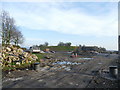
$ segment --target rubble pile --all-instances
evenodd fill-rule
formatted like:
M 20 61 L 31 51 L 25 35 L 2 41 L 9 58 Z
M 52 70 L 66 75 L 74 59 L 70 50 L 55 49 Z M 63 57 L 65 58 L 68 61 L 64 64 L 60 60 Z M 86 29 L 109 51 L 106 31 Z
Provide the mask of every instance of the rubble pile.
M 11 66 L 11 63 L 15 62 L 14 63 L 19 65 L 22 64 L 27 63 L 31 63 L 31 61 L 35 60 L 35 62 L 38 58 L 35 54 L 31 54 L 27 52 L 25 52 L 20 48 L 15 47 L 12 45 L 7 46 L 9 47 L 2 47 L 2 53 L 0 53 L 0 63 L 2 67 L 9 66 Z

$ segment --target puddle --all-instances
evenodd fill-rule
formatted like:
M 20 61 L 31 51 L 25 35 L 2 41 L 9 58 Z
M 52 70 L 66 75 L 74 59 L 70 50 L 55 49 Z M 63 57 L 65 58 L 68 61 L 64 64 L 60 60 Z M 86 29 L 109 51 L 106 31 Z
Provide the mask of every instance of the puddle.
M 67 62 L 68 65 L 71 65 L 73 63 L 71 62 Z
M 63 66 L 58 69 L 66 68 L 65 67 L 67 66 Z
M 23 77 L 18 77 L 20 78 L 11 78 L 7 79 L 4 81 L 3 82 L 11 81 L 15 81 L 23 79 Z
M 63 64 L 67 64 L 67 62 L 65 61 L 61 62 L 58 62 L 58 64 L 62 65 Z
M 58 63 L 52 63 L 52 65 L 56 65 Z
M 53 69 L 54 70 L 59 70 L 63 69 L 67 71 L 70 71 L 71 69 L 71 65 L 77 65 L 86 64 L 84 63 L 73 62 L 67 61 L 62 61 L 60 62 L 59 60 L 58 62 L 51 64 L 54 65 L 55 65 Z M 62 66 L 58 68 L 56 66 Z
M 70 71 L 71 70 L 70 67 L 65 68 L 66 71 Z
M 41 79 L 39 80 L 38 81 L 38 82 L 42 82 L 44 80 Z
M 71 70 L 70 67 L 63 66 L 57 69 L 59 70 L 64 69 L 64 70 L 69 71 Z
M 71 69 L 71 65 L 76 65 L 87 64 L 85 62 L 81 63 L 77 62 L 63 61 L 58 61 L 54 63 L 52 63 L 53 67 L 54 65 L 53 70 L 60 70 L 65 69 L 63 70 L 70 71 Z M 78 58 L 81 60 L 92 60 L 94 58 Z M 58 67 L 55 66 L 62 66 L 58 68 Z
M 103 63 L 99 63 L 97 64 L 101 64 Z
M 45 67 L 41 68 L 40 67 L 40 71 L 45 71 L 50 69 L 46 67 Z
M 68 62 L 64 61 L 60 62 L 59 61 L 56 63 L 51 64 L 53 65 L 57 65 L 55 64 L 64 65 L 64 64 L 67 65 L 78 65 L 83 63 L 73 62 Z
M 78 58 L 81 60 L 92 60 L 94 58 Z

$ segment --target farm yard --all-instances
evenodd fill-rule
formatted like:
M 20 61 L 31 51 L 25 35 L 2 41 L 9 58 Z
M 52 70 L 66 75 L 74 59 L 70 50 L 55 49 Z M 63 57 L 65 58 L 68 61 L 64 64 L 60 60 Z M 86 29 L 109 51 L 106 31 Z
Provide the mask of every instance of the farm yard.
M 48 56 L 42 57 L 41 62 L 41 66 L 38 71 L 34 70 L 28 70 L 30 69 L 22 70 L 17 70 L 10 73 L 3 77 L 3 88 L 23 88 L 21 87 L 28 88 L 117 88 L 118 86 L 117 80 L 113 78 L 109 78 L 109 74 L 108 76 L 109 70 L 109 66 L 112 65 L 116 65 L 117 59 L 117 54 L 111 54 L 108 56 L 104 55 L 106 54 L 93 55 L 87 56 L 89 55 L 83 56 L 79 56 L 76 58 L 70 58 L 69 55 L 70 57 L 69 53 L 65 52 L 55 52 L 57 53 L 46 55 Z M 39 56 L 38 54 L 37 56 Z
M 53 2 L 49 2 L 36 0 L 31 1 L 27 0 L 28 1 L 23 1 L 19 0 L 19 2 L 15 0 L 8 2 L 8 0 L 2 0 L 1 6 L 1 10 L 0 19 L 1 17 L 0 26 L 0 84 L 0 88 L 6 89 L 13 88 L 119 88 L 120 86 L 120 32 L 117 32 L 118 28 L 117 24 L 118 22 L 118 2 L 81 2 L 67 1 L 63 0 L 59 2 L 58 0 L 53 0 Z

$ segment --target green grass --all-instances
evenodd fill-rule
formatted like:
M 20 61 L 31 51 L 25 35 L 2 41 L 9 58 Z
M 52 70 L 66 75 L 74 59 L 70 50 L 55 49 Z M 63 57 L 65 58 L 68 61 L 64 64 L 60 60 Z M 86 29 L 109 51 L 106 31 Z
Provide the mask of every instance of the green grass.
M 31 63 L 25 63 L 20 65 L 16 65 L 13 61 L 13 63 L 11 63 L 11 66 L 7 66 L 3 67 L 3 69 L 1 70 L 6 71 L 13 70 L 21 68 L 21 69 L 30 67 L 31 65 L 32 64 L 36 62 L 34 59 Z M 14 64 L 15 67 L 13 67 Z
M 42 59 L 44 57 L 45 53 L 32 53 L 35 54 L 38 58 L 37 62 L 38 60 L 39 62 L 41 58 Z
M 16 63 L 14 62 L 12 62 L 11 65 L 16 65 Z
M 5 66 L 2 70 L 4 71 L 8 71 L 10 69 L 15 69 L 12 67 Z

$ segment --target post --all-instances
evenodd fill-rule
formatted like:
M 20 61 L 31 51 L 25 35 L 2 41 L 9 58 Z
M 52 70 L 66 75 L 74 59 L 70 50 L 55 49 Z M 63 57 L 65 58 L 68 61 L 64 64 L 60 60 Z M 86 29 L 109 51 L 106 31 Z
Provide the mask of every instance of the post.
M 118 88 L 120 88 L 120 2 L 118 2 Z
M 118 88 L 120 88 L 120 35 L 118 35 Z M 119 30 L 119 29 L 118 28 L 118 30 Z

